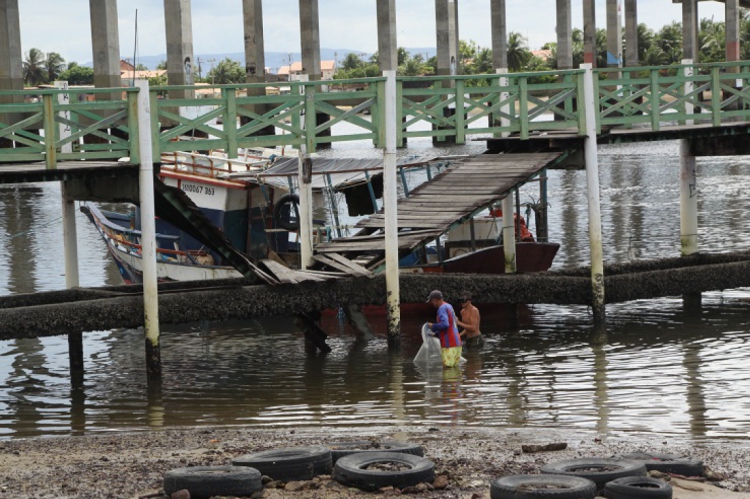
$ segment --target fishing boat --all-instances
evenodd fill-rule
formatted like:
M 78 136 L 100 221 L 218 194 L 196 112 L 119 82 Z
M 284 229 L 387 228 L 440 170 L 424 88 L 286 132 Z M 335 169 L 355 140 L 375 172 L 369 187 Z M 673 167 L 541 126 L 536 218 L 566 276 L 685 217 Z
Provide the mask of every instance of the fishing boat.
M 298 159 L 274 150 L 240 152 L 238 159 L 229 159 L 222 151 L 209 154 L 171 153 L 163 155 L 159 177 L 164 183 L 182 190 L 224 234 L 235 248 L 257 260 L 270 258 L 291 268 L 296 267 L 299 255 L 296 206 Z M 314 158 L 312 183 L 315 208 L 315 244 L 322 246 L 357 231 L 357 221 L 381 210 L 382 186 L 382 161 L 378 159 L 334 159 Z M 491 207 L 439 235 L 431 243 L 401 254 L 400 266 L 403 272 L 441 272 L 499 274 L 506 272 L 502 237 L 503 219 L 501 210 Z M 157 219 L 158 279 L 179 281 L 241 277 L 240 273 L 224 262 L 221 256 L 207 248 L 199 241 L 162 219 Z M 139 211 L 133 208 L 128 214 L 108 213 L 87 202 L 82 208 L 104 239 L 126 283 L 141 282 Z M 549 269 L 559 248 L 559 244 L 535 241 L 522 216 L 515 219 L 516 231 L 517 268 L 519 272 L 537 272 Z M 408 174 L 428 182 L 460 157 L 406 157 L 399 160 L 398 168 L 403 196 L 409 196 Z

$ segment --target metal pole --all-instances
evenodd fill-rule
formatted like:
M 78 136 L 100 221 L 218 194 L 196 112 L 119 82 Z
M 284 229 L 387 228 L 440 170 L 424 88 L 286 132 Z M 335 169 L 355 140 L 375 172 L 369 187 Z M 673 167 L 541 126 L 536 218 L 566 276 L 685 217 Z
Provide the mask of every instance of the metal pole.
M 303 141 L 299 147 L 298 177 L 299 179 L 299 197 L 300 201 L 299 206 L 300 218 L 299 222 L 300 238 L 300 267 L 303 271 L 313 264 L 313 239 L 312 235 L 313 229 L 313 213 L 312 205 L 313 201 L 312 188 L 312 160 L 308 152 L 307 141 Z M 306 87 L 304 83 L 310 80 L 308 75 L 299 75 L 300 80 L 303 84 L 299 87 L 306 99 L 313 96 L 308 94 Z M 308 118 L 306 115 L 301 121 L 301 126 L 303 130 L 307 129 L 306 125 Z M 314 133 L 314 130 L 309 130 L 309 133 Z
M 385 253 L 387 304 L 388 342 L 389 349 L 396 349 L 400 347 L 400 290 L 398 260 L 398 227 L 397 204 L 397 161 L 396 155 L 397 147 L 397 115 L 396 110 L 397 98 L 396 71 L 384 71 L 383 75 L 387 78 L 385 92 L 385 140 L 386 146 L 384 152 L 384 202 L 385 224 Z
M 514 201 L 512 192 L 509 192 L 502 202 L 503 218 L 503 243 L 505 262 L 505 274 L 513 274 L 517 272 L 516 250 L 515 237 L 514 214 Z
M 138 134 L 140 158 L 139 181 L 139 192 L 141 215 L 141 238 L 143 277 L 144 316 L 147 374 L 149 379 L 159 379 L 161 375 L 160 336 L 159 325 L 156 240 L 152 138 L 151 133 L 151 114 L 149 85 L 147 80 L 136 80 L 135 85 L 139 90 L 137 101 L 138 105 Z
M 688 139 L 680 139 L 680 206 L 681 252 L 682 256 L 688 256 L 698 251 L 698 209 L 696 163 L 696 158 L 690 154 L 690 143 Z
M 586 122 L 586 137 L 584 145 L 586 168 L 588 206 L 589 216 L 589 232 L 591 259 L 591 268 L 593 299 L 592 305 L 595 323 L 603 322 L 605 318 L 605 305 L 601 216 L 597 140 L 596 129 L 597 99 L 594 92 L 594 83 L 592 65 L 583 63 L 580 67 L 585 70 L 584 79 L 584 103 Z

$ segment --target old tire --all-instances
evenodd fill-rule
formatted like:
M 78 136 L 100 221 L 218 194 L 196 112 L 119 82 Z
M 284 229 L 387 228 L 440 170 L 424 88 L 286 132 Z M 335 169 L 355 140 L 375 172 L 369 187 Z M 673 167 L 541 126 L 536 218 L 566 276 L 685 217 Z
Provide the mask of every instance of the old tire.
M 228 496 L 249 497 L 255 492 L 263 490 L 261 479 L 261 473 L 257 470 L 249 467 L 227 466 L 203 466 L 201 467 L 192 467 L 170 470 L 165 473 L 163 483 L 164 490 L 168 496 L 179 490 L 187 489 L 192 499 L 207 499 L 213 496 Z
M 381 488 L 390 486 L 400 488 L 417 485 L 424 482 L 431 484 L 434 480 L 434 464 L 427 459 L 414 455 L 395 452 L 364 452 L 347 455 L 339 459 L 334 467 L 333 478 L 341 484 L 367 491 L 376 491 Z M 395 463 L 406 466 L 410 469 L 400 471 L 392 471 L 372 470 L 366 469 L 371 465 L 380 463 Z
M 666 473 L 671 473 L 686 476 L 702 476 L 704 472 L 704 466 L 701 460 L 684 457 L 678 455 L 660 454 L 656 454 L 641 452 L 636 452 L 622 456 L 623 459 L 636 460 L 644 463 L 648 471 L 654 470 Z
M 280 198 L 274 205 L 273 214 L 274 219 L 278 227 L 290 231 L 297 231 L 299 228 L 299 196 L 296 194 L 286 194 Z M 288 214 L 295 213 L 296 217 L 296 221 L 294 222 L 284 216 L 286 204 L 289 206 Z
M 623 477 L 634 476 L 642 476 L 646 474 L 646 467 L 642 462 L 622 459 L 602 458 L 579 458 L 581 459 L 566 460 L 550 463 L 541 467 L 542 474 L 555 474 L 576 476 L 589 479 L 596 484 L 597 490 L 601 490 L 607 482 Z
M 416 444 L 406 443 L 391 441 L 381 441 L 377 442 L 367 441 L 351 441 L 349 442 L 330 442 L 325 444 L 331 451 L 333 465 L 342 457 L 356 453 L 367 452 L 394 452 L 414 455 L 420 457 L 424 456 L 423 448 Z
M 319 446 L 310 446 L 308 447 L 299 447 L 283 448 L 259 452 L 238 457 L 233 460 L 232 464 L 236 466 L 245 466 L 257 469 L 262 475 L 266 475 L 275 480 L 284 482 L 302 480 L 310 480 L 316 476 L 324 474 L 330 474 L 332 470 L 331 453 L 327 447 Z
M 590 480 L 576 476 L 560 475 L 517 475 L 503 477 L 492 482 L 490 491 L 491 499 L 535 499 L 539 498 L 562 499 L 593 499 L 596 495 L 596 485 Z
M 607 483 L 602 493 L 605 498 L 612 499 L 672 499 L 672 489 L 671 485 L 664 481 L 649 477 L 624 477 Z

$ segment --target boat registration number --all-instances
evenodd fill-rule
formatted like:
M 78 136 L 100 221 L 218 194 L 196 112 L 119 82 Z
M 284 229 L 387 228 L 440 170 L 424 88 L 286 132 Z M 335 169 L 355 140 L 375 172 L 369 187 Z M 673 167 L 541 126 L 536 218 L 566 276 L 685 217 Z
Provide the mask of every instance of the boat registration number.
M 181 188 L 184 192 L 189 193 L 202 194 L 210 196 L 214 196 L 217 190 L 213 187 L 196 184 L 188 183 L 182 183 Z

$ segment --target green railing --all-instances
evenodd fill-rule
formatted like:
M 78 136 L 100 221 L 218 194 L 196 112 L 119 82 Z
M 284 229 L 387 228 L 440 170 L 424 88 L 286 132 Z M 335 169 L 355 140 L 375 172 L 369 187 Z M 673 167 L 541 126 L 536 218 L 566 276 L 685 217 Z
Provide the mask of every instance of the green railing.
M 151 88 L 150 126 L 155 158 L 164 152 L 224 149 L 232 155 L 238 148 L 306 145 L 311 153 L 323 144 L 366 140 L 383 148 L 385 125 L 385 77 L 350 80 L 186 87 L 169 86 Z M 583 88 L 585 70 L 464 76 L 400 77 L 397 82 L 398 141 L 422 136 L 464 143 L 468 134 L 501 135 L 513 134 L 525 139 L 535 132 L 566 130 L 583 136 L 586 129 Z M 78 89 L 0 91 L 0 149 L 0 163 L 45 161 L 51 169 L 58 161 L 130 158 L 133 163 L 139 162 L 137 88 L 101 89 Z M 718 126 L 729 120 L 750 120 L 750 60 L 736 63 L 594 70 L 594 79 L 598 102 L 597 127 L 637 127 L 657 131 L 666 124 L 682 125 L 703 124 Z M 207 97 L 193 96 L 192 92 L 213 93 Z
M 14 142 L 14 147 L 0 147 L 0 163 L 38 161 L 46 161 L 48 168 L 53 168 L 58 161 L 77 160 L 111 160 L 129 156 L 133 162 L 138 162 L 137 140 L 130 141 L 131 136 L 137 137 L 137 89 L 71 89 L 63 90 L 0 91 L 0 100 L 13 100 L 18 101 L 0 105 L 0 141 L 7 145 Z M 109 94 L 112 100 L 85 101 L 87 95 L 100 96 Z

